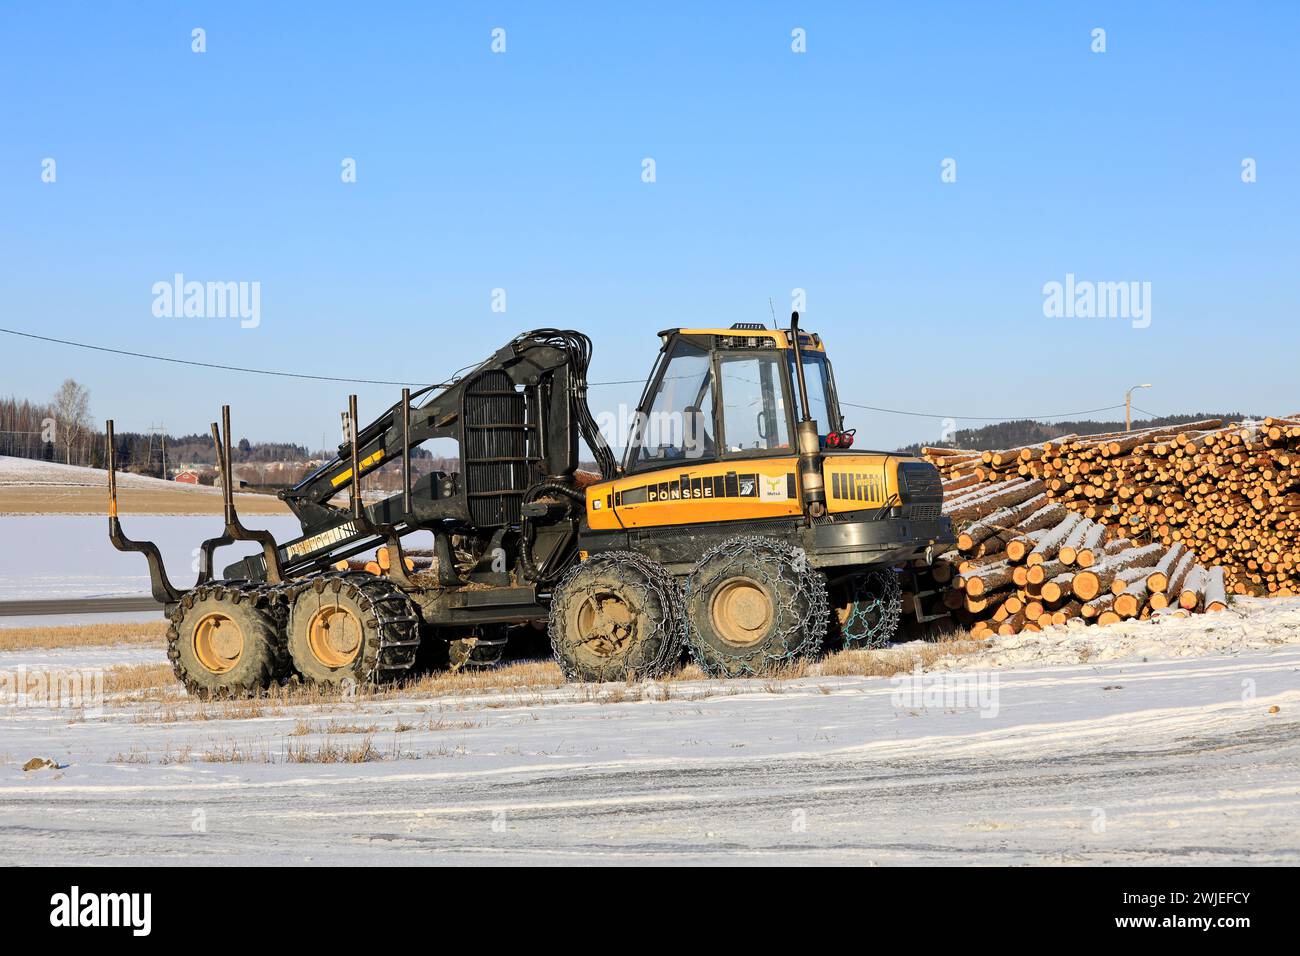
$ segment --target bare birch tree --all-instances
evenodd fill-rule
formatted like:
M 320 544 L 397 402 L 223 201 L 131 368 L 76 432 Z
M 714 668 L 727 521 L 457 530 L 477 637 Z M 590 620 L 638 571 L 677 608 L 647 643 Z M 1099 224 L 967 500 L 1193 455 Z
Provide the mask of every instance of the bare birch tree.
M 58 431 L 57 439 L 65 450 L 65 463 L 71 464 L 71 451 L 89 427 L 89 392 L 73 379 L 66 379 L 53 398 L 52 404 Z

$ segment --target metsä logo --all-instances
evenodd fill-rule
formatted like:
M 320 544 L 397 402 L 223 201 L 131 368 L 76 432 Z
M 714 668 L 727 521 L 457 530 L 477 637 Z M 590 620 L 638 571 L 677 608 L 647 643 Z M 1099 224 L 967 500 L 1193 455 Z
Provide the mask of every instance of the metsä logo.
M 78 886 L 73 885 L 69 893 L 57 893 L 52 896 L 50 922 L 53 927 L 130 927 L 136 937 L 148 936 L 151 931 L 151 893 L 81 893 Z

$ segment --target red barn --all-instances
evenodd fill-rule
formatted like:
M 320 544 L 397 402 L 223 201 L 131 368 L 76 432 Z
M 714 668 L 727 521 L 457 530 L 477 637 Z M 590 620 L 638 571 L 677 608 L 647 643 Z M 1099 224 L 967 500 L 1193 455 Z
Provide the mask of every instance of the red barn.
M 196 485 L 199 484 L 199 476 L 197 472 L 193 470 L 182 470 L 174 475 L 174 481 L 182 483 L 192 484 Z

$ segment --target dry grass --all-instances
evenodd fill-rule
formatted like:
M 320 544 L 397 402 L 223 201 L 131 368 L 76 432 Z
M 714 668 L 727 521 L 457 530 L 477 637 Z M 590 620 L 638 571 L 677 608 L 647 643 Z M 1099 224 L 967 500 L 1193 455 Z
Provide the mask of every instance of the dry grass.
M 178 749 L 167 749 L 155 755 L 146 748 L 134 747 L 128 752 L 121 752 L 109 758 L 109 764 L 142 765 L 156 764 L 162 766 L 196 763 L 223 764 L 255 763 L 272 765 L 285 764 L 352 764 L 402 759 L 407 760 L 453 756 L 463 751 L 444 747 L 420 752 L 400 749 L 396 743 L 388 750 L 376 746 L 372 738 L 368 736 L 360 741 L 343 743 L 327 738 L 317 744 L 288 740 L 278 752 L 270 739 L 240 742 L 232 738 L 214 741 L 202 749 L 188 744 Z
M 380 731 L 379 725 L 374 724 L 363 725 L 343 723 L 338 721 L 331 721 L 323 725 L 317 726 L 300 719 L 290 733 L 291 736 L 306 736 L 314 734 L 333 735 L 348 735 L 363 734 L 372 735 Z M 411 725 L 402 725 L 405 731 L 411 729 Z M 399 732 L 395 727 L 394 732 Z
M 979 652 L 986 646 L 983 642 L 966 638 L 954 637 L 931 643 L 926 643 L 876 650 L 847 650 L 834 653 L 819 661 L 807 664 L 809 673 L 801 676 L 820 676 L 825 677 L 846 676 L 890 677 L 913 671 L 918 664 L 924 669 L 931 667 L 942 658 L 968 655 Z
M 553 661 L 523 661 L 485 670 L 449 672 L 441 671 L 382 687 L 360 687 L 350 696 L 323 688 L 298 685 L 273 688 L 260 697 L 226 701 L 209 701 L 201 719 L 265 717 L 289 706 L 389 700 L 417 697 L 470 696 L 510 692 L 510 700 L 497 702 L 501 706 L 510 706 L 526 693 L 541 700 L 543 691 L 564 687 L 564 677 Z M 767 693 L 783 693 L 787 682 L 809 678 L 886 678 L 933 665 L 942 658 L 964 656 L 985 648 L 980 641 L 946 640 L 931 644 L 916 644 L 878 650 L 841 650 L 817 661 L 793 661 L 760 675 Z M 669 700 L 676 696 L 671 684 L 691 682 L 725 686 L 729 682 L 711 682 L 692 664 L 652 682 L 587 684 L 575 689 L 577 700 L 615 704 L 630 700 Z M 161 662 L 110 667 L 104 679 L 105 693 L 125 693 L 135 702 L 166 700 L 180 690 L 170 665 Z M 367 734 L 373 727 L 336 723 L 319 728 L 304 723 L 298 734 Z
M 291 763 L 363 763 L 386 759 L 384 755 L 374 747 L 371 737 L 367 737 L 359 743 L 342 745 L 327 739 L 314 748 L 304 745 L 296 745 L 290 742 L 285 751 L 285 761 Z M 391 756 L 415 756 L 395 753 Z
M 160 617 L 157 621 L 130 623 L 109 623 L 34 627 L 0 628 L 0 651 L 71 647 L 126 645 L 164 645 L 168 623 Z
M 571 685 L 567 694 L 547 693 L 566 685 L 557 665 L 550 661 L 524 661 L 484 670 L 430 673 L 393 685 L 357 688 L 350 696 L 315 686 L 292 685 L 272 689 L 255 698 L 207 701 L 186 697 L 168 664 L 123 665 L 108 669 L 105 676 L 105 692 L 124 695 L 124 703 L 161 705 L 159 709 L 139 712 L 134 719 L 139 723 L 251 719 L 288 716 L 293 707 L 379 704 L 383 702 L 454 696 L 484 698 L 476 705 L 492 710 L 584 703 L 613 704 L 642 701 L 696 701 L 745 693 L 786 694 L 790 681 L 838 677 L 886 677 L 932 667 L 942 659 L 976 653 L 985 646 L 981 641 L 952 638 L 932 643 L 918 643 L 878 650 L 844 650 L 814 661 L 795 661 L 747 681 L 710 680 L 692 664 L 653 681 Z M 316 723 L 300 719 L 289 736 L 374 734 L 380 730 L 377 724 L 338 720 Z M 475 722 L 453 722 L 439 716 L 415 724 L 400 722 L 392 732 L 453 730 L 476 726 Z M 828 693 L 830 689 L 818 684 L 819 692 Z
M 0 514 L 106 514 L 107 488 L 50 484 L 46 485 L 0 485 Z M 223 514 L 223 503 L 221 494 L 182 488 L 138 489 L 119 487 L 119 514 Z M 286 504 L 275 496 L 264 494 L 236 493 L 237 510 L 243 515 L 292 514 Z
M 119 665 L 108 668 L 104 675 L 104 690 L 106 694 L 122 694 L 137 696 L 143 693 L 165 689 L 177 689 L 179 685 L 170 664 L 142 664 L 140 665 Z
M 497 692 L 505 690 L 537 690 L 559 688 L 566 683 L 559 666 L 551 659 L 513 662 L 491 669 L 470 669 L 459 671 L 441 671 L 423 674 L 397 685 L 398 693 L 437 696 Z

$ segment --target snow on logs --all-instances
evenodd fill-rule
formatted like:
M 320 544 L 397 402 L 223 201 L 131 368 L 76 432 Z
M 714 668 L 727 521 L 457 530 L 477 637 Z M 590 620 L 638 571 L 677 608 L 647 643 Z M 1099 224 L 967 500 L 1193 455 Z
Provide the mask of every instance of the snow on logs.
M 1101 624 L 1177 610 L 1181 613 L 1226 608 L 1227 578 L 1224 567 L 1199 564 L 1194 548 L 1180 541 L 1141 543 L 1119 536 L 1123 526 L 1089 517 L 1052 496 L 1042 478 L 1015 479 L 958 488 L 945 508 L 958 526 L 958 547 L 936 561 L 934 576 L 937 583 L 950 585 L 942 601 L 979 636 L 1034 631 L 1074 619 Z M 1128 451 L 1143 446 L 1129 439 L 1117 440 L 1112 445 Z M 1036 448 L 1032 462 L 1054 454 Z
M 922 454 L 938 467 L 945 480 L 945 495 L 966 514 L 982 511 L 992 497 L 1003 509 L 1030 484 L 1044 499 L 1103 527 L 1106 536 L 1163 544 L 1167 551 L 1180 544 L 1205 572 L 1222 575 L 1224 594 L 1300 595 L 1300 415 L 1233 424 L 1217 419 L 1103 435 L 1067 436 L 1032 445 L 992 452 L 923 448 Z M 1078 527 L 1057 545 L 1059 558 L 1069 566 L 1088 568 L 1105 558 L 1097 551 L 1102 539 L 1078 540 Z M 1180 556 L 1156 573 L 1188 572 Z M 1019 548 L 1008 542 L 1004 548 L 1008 560 L 1020 561 Z M 970 518 L 953 516 L 963 531 Z M 1222 602 L 1204 603 L 1204 595 L 1197 599 L 1209 610 Z

